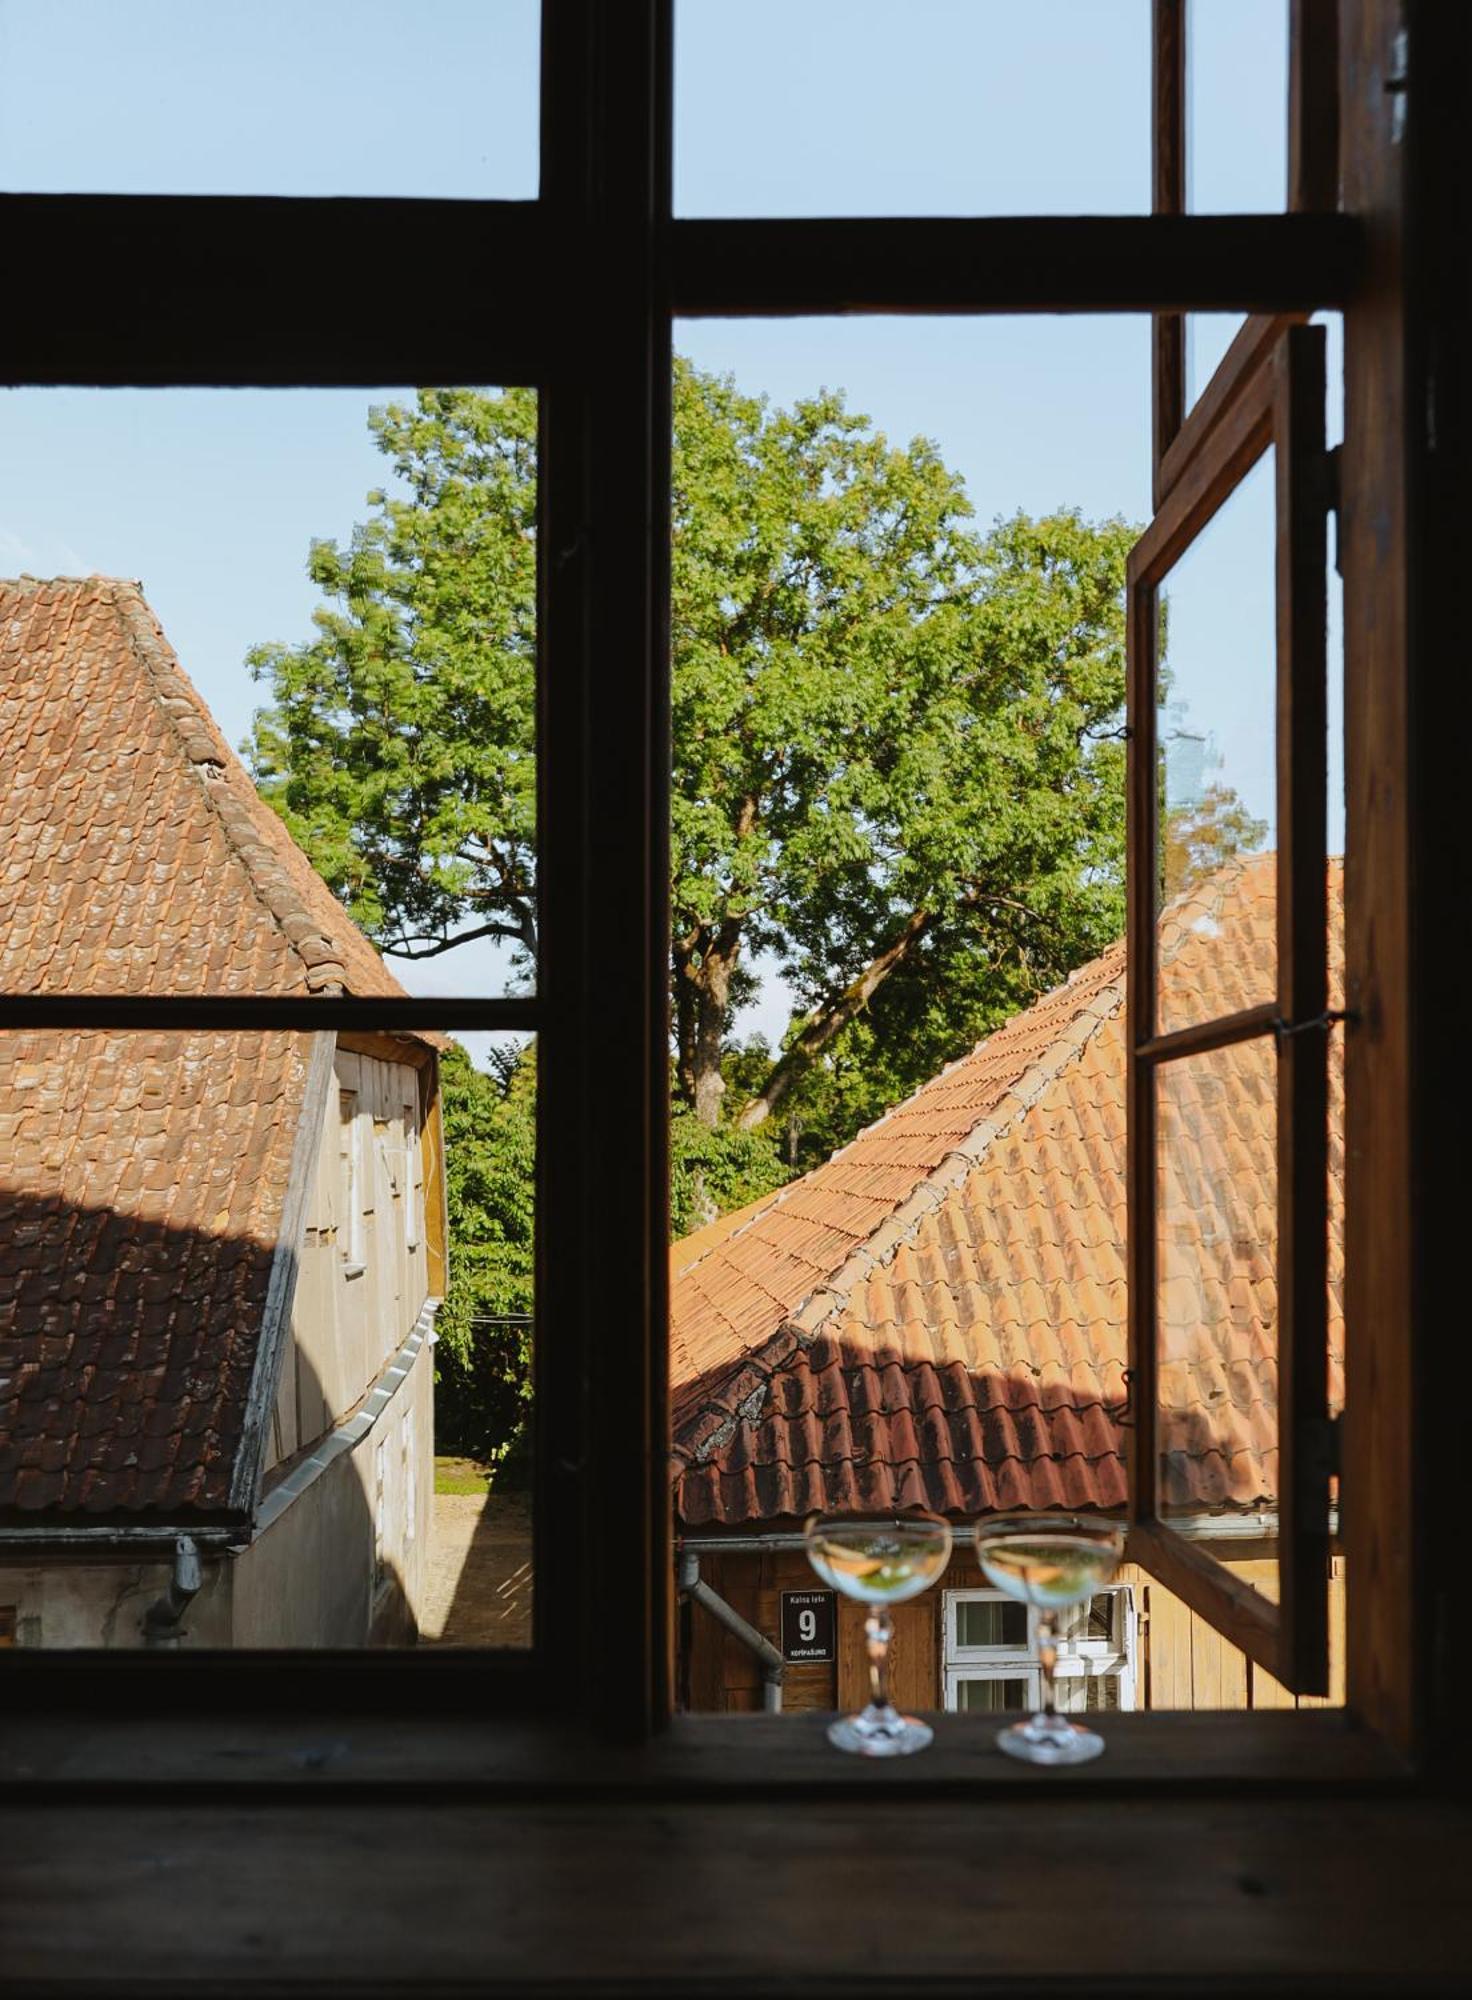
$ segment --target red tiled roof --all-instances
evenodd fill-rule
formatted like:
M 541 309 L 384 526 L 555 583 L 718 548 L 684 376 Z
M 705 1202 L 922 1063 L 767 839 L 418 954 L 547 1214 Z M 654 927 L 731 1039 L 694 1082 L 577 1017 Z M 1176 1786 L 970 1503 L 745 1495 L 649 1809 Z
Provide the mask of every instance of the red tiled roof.
M 46 1033 L 0 1034 L 0 1512 L 23 1518 L 78 1509 L 89 1517 L 227 1510 L 303 1095 L 311 1037 L 291 1034 Z M 7 911 L 0 932 L 0 990 L 291 994 L 335 990 L 393 995 L 403 991 L 254 790 L 175 658 L 136 585 L 97 579 L 0 582 L 0 859 Z
M 810 1175 L 672 1251 L 673 1470 L 678 1513 L 686 1525 L 742 1526 L 824 1510 L 887 1512 L 916 1506 L 959 1515 L 1016 1507 L 1118 1507 L 1124 1504 L 1125 1227 L 1124 950 L 1119 945 L 1002 1028 Z M 1175 1096 L 1161 1111 L 1167 1177 L 1161 1260 L 1170 1351 L 1162 1355 L 1162 1385 L 1174 1412 L 1165 1497 L 1194 1511 L 1270 1501 L 1276 1489 L 1275 1295 L 1271 1262 L 1273 1151 L 1270 1044 L 1254 1042 L 1175 1072 Z M 1273 983 L 1273 858 L 1232 865 L 1165 914 L 1160 977 L 1175 1019 L 1224 1013 L 1271 995 Z M 1331 1349 L 1340 1353 L 1339 1267 L 1331 1272 Z M 1341 890 L 1337 863 L 1330 874 L 1336 959 Z

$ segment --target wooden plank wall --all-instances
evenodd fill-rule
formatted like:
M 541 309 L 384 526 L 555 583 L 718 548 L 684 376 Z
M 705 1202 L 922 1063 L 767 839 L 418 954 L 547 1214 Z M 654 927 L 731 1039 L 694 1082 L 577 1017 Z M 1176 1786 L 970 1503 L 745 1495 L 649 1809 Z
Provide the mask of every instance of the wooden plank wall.
M 1119 1582 L 1134 1585 L 1141 1622 L 1139 1641 L 1139 1701 L 1154 1709 L 1230 1709 L 1337 1706 L 1344 1701 L 1344 1559 L 1335 1557 L 1331 1590 L 1331 1694 L 1326 1698 L 1296 1698 L 1161 1585 L 1132 1564 L 1121 1568 Z M 984 1586 L 974 1559 L 957 1555 L 937 1588 L 895 1611 L 890 1684 L 901 1708 L 934 1709 L 942 1705 L 942 1592 Z M 689 1680 L 690 1708 L 705 1713 L 755 1712 L 763 1706 L 762 1668 L 752 1652 L 699 1607 L 691 1607 Z M 714 1589 L 773 1642 L 780 1644 L 780 1593 L 814 1588 L 815 1579 L 802 1551 L 704 1555 L 701 1573 Z M 782 1707 L 792 1711 L 860 1707 L 869 1696 L 863 1608 L 840 1597 L 836 1665 L 788 1665 Z M 1271 1588 L 1276 1564 L 1260 1558 L 1231 1565 L 1258 1588 Z

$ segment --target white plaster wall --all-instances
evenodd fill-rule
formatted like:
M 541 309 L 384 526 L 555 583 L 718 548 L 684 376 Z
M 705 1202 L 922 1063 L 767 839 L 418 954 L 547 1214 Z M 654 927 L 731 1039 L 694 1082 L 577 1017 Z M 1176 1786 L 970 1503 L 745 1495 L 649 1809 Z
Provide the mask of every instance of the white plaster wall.
M 61 1560 L 47 1567 L 0 1567 L 0 1604 L 16 1607 L 16 1644 L 51 1649 L 139 1647 L 143 1645 L 141 1622 L 147 1607 L 167 1590 L 172 1560 L 141 1563 L 86 1563 Z M 204 1558 L 203 1585 L 183 1620 L 183 1645 L 228 1645 L 231 1623 L 229 1562 Z
M 335 1084 L 324 1113 L 298 1266 L 292 1313 L 292 1351 L 282 1368 L 267 1454 L 267 1468 L 292 1459 L 355 1408 L 404 1341 L 428 1296 L 420 1079 L 415 1067 L 340 1048 L 335 1059 Z
M 433 1351 L 426 1343 L 389 1405 L 354 1450 L 335 1459 L 233 1563 L 233 1647 L 338 1647 L 414 1643 L 426 1581 L 426 1546 L 433 1492 Z M 406 1419 L 412 1421 L 412 1453 L 405 1451 Z M 381 1462 L 384 1478 L 381 1510 L 378 1475 Z

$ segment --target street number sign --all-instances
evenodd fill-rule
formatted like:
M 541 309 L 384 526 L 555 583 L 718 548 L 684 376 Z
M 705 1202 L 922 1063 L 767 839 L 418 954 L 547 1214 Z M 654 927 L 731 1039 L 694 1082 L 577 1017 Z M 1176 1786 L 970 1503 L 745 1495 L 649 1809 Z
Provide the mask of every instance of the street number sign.
M 831 1662 L 835 1659 L 836 1609 L 836 1594 L 829 1590 L 781 1592 L 781 1650 L 787 1662 Z

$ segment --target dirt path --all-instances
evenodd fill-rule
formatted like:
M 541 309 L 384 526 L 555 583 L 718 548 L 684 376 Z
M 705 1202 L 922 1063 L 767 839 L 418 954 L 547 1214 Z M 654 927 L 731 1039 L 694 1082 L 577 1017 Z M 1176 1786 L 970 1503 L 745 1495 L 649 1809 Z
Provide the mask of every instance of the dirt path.
M 502 1648 L 527 1646 L 531 1643 L 532 1551 L 529 1497 L 525 1495 L 435 1495 L 425 1608 L 421 1623 L 421 1642 Z

